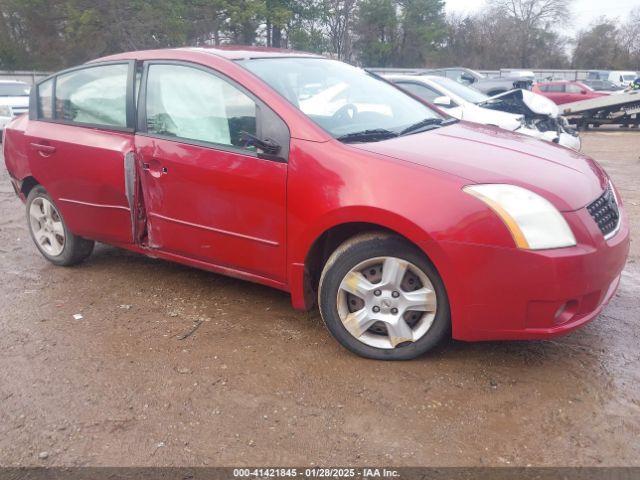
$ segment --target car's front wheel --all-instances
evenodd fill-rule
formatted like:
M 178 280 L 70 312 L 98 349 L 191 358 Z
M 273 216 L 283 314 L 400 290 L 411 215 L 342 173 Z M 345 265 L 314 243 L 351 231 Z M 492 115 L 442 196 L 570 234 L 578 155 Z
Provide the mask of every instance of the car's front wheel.
M 75 235 L 68 229 L 62 216 L 51 198 L 42 186 L 36 186 L 30 192 L 27 198 L 26 209 L 30 235 L 41 254 L 49 261 L 60 266 L 70 266 L 81 262 L 93 252 L 94 242 Z
M 391 360 L 408 360 L 419 356 L 432 348 L 448 334 L 450 327 L 449 303 L 443 283 L 436 269 L 421 251 L 400 237 L 381 233 L 371 233 L 352 238 L 341 245 L 328 260 L 321 275 L 319 290 L 319 304 L 322 317 L 328 329 L 343 346 L 355 353 L 368 358 Z

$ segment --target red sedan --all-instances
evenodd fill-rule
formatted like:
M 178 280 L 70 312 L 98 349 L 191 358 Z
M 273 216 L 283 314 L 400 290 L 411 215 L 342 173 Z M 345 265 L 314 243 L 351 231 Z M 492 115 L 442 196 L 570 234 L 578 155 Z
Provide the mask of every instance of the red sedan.
M 30 234 L 41 254 L 55 265 L 75 265 L 89 256 L 96 241 L 290 291 L 294 308 L 309 309 L 317 302 L 327 327 L 342 345 L 361 356 L 379 359 L 411 359 L 427 351 L 447 335 L 464 340 L 547 338 L 571 331 L 596 317 L 616 291 L 629 248 L 629 228 L 619 195 L 601 167 L 591 159 L 562 147 L 494 128 L 459 122 L 366 71 L 315 55 L 256 49 L 184 49 L 123 53 L 57 73 L 33 88 L 29 115 L 17 118 L 5 129 L 4 158 L 16 192 L 25 203 Z
M 548 98 L 558 104 L 563 104 L 581 101 L 608 95 L 607 93 L 598 92 L 583 83 L 576 81 L 557 81 L 553 82 L 545 82 L 539 83 L 533 86 L 532 91 Z

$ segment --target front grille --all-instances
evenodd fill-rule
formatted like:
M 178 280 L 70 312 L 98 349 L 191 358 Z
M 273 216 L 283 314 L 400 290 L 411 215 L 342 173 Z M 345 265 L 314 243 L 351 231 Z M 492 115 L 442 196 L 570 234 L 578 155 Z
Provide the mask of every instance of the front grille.
M 613 233 L 617 230 L 620 218 L 620 214 L 615 195 L 610 185 L 601 196 L 587 207 L 588 211 L 597 224 L 599 228 L 605 237 Z

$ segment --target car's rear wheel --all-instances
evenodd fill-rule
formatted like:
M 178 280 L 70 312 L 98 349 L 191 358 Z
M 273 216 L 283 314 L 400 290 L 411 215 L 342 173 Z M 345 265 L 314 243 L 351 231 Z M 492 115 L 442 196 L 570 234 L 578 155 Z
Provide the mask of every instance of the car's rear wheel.
M 368 358 L 391 360 L 407 360 L 420 356 L 435 346 L 448 334 L 450 327 L 449 304 L 444 286 L 436 269 L 421 251 L 400 237 L 392 235 L 373 233 L 355 237 L 342 244 L 327 261 L 321 276 L 319 290 L 319 302 L 321 315 L 328 329 L 343 346 L 355 353 Z
M 42 186 L 36 186 L 30 192 L 27 198 L 26 209 L 30 235 L 41 254 L 48 260 L 56 265 L 65 266 L 74 265 L 84 260 L 93 252 L 94 242 L 75 235 L 68 229 L 62 216 L 51 198 Z

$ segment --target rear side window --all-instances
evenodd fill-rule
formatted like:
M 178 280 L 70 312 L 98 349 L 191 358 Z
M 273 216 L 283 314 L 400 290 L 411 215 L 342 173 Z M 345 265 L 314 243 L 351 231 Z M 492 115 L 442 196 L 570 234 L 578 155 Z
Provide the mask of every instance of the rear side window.
M 55 98 L 55 119 L 67 122 L 105 126 L 122 127 L 127 127 L 126 103 L 127 84 L 129 65 L 125 64 L 118 64 L 91 67 L 80 69 L 58 76 L 56 81 Z
M 548 90 L 548 86 L 546 85 L 539 85 L 538 87 L 540 91 L 545 92 L 549 91 Z
M 566 84 L 566 92 L 569 93 L 580 93 L 582 92 L 582 88 L 577 85 L 572 84 L 568 84 L 567 86 Z
M 250 149 L 243 138 L 243 131 L 256 136 L 256 103 L 244 93 L 226 81 L 211 73 L 189 66 L 156 64 L 149 66 L 146 93 L 146 112 L 148 133 L 202 142 Z
M 52 100 L 53 88 L 53 83 L 54 79 L 50 79 L 38 85 L 37 92 L 37 102 L 38 114 L 39 118 L 50 119 L 53 117 L 53 104 Z

